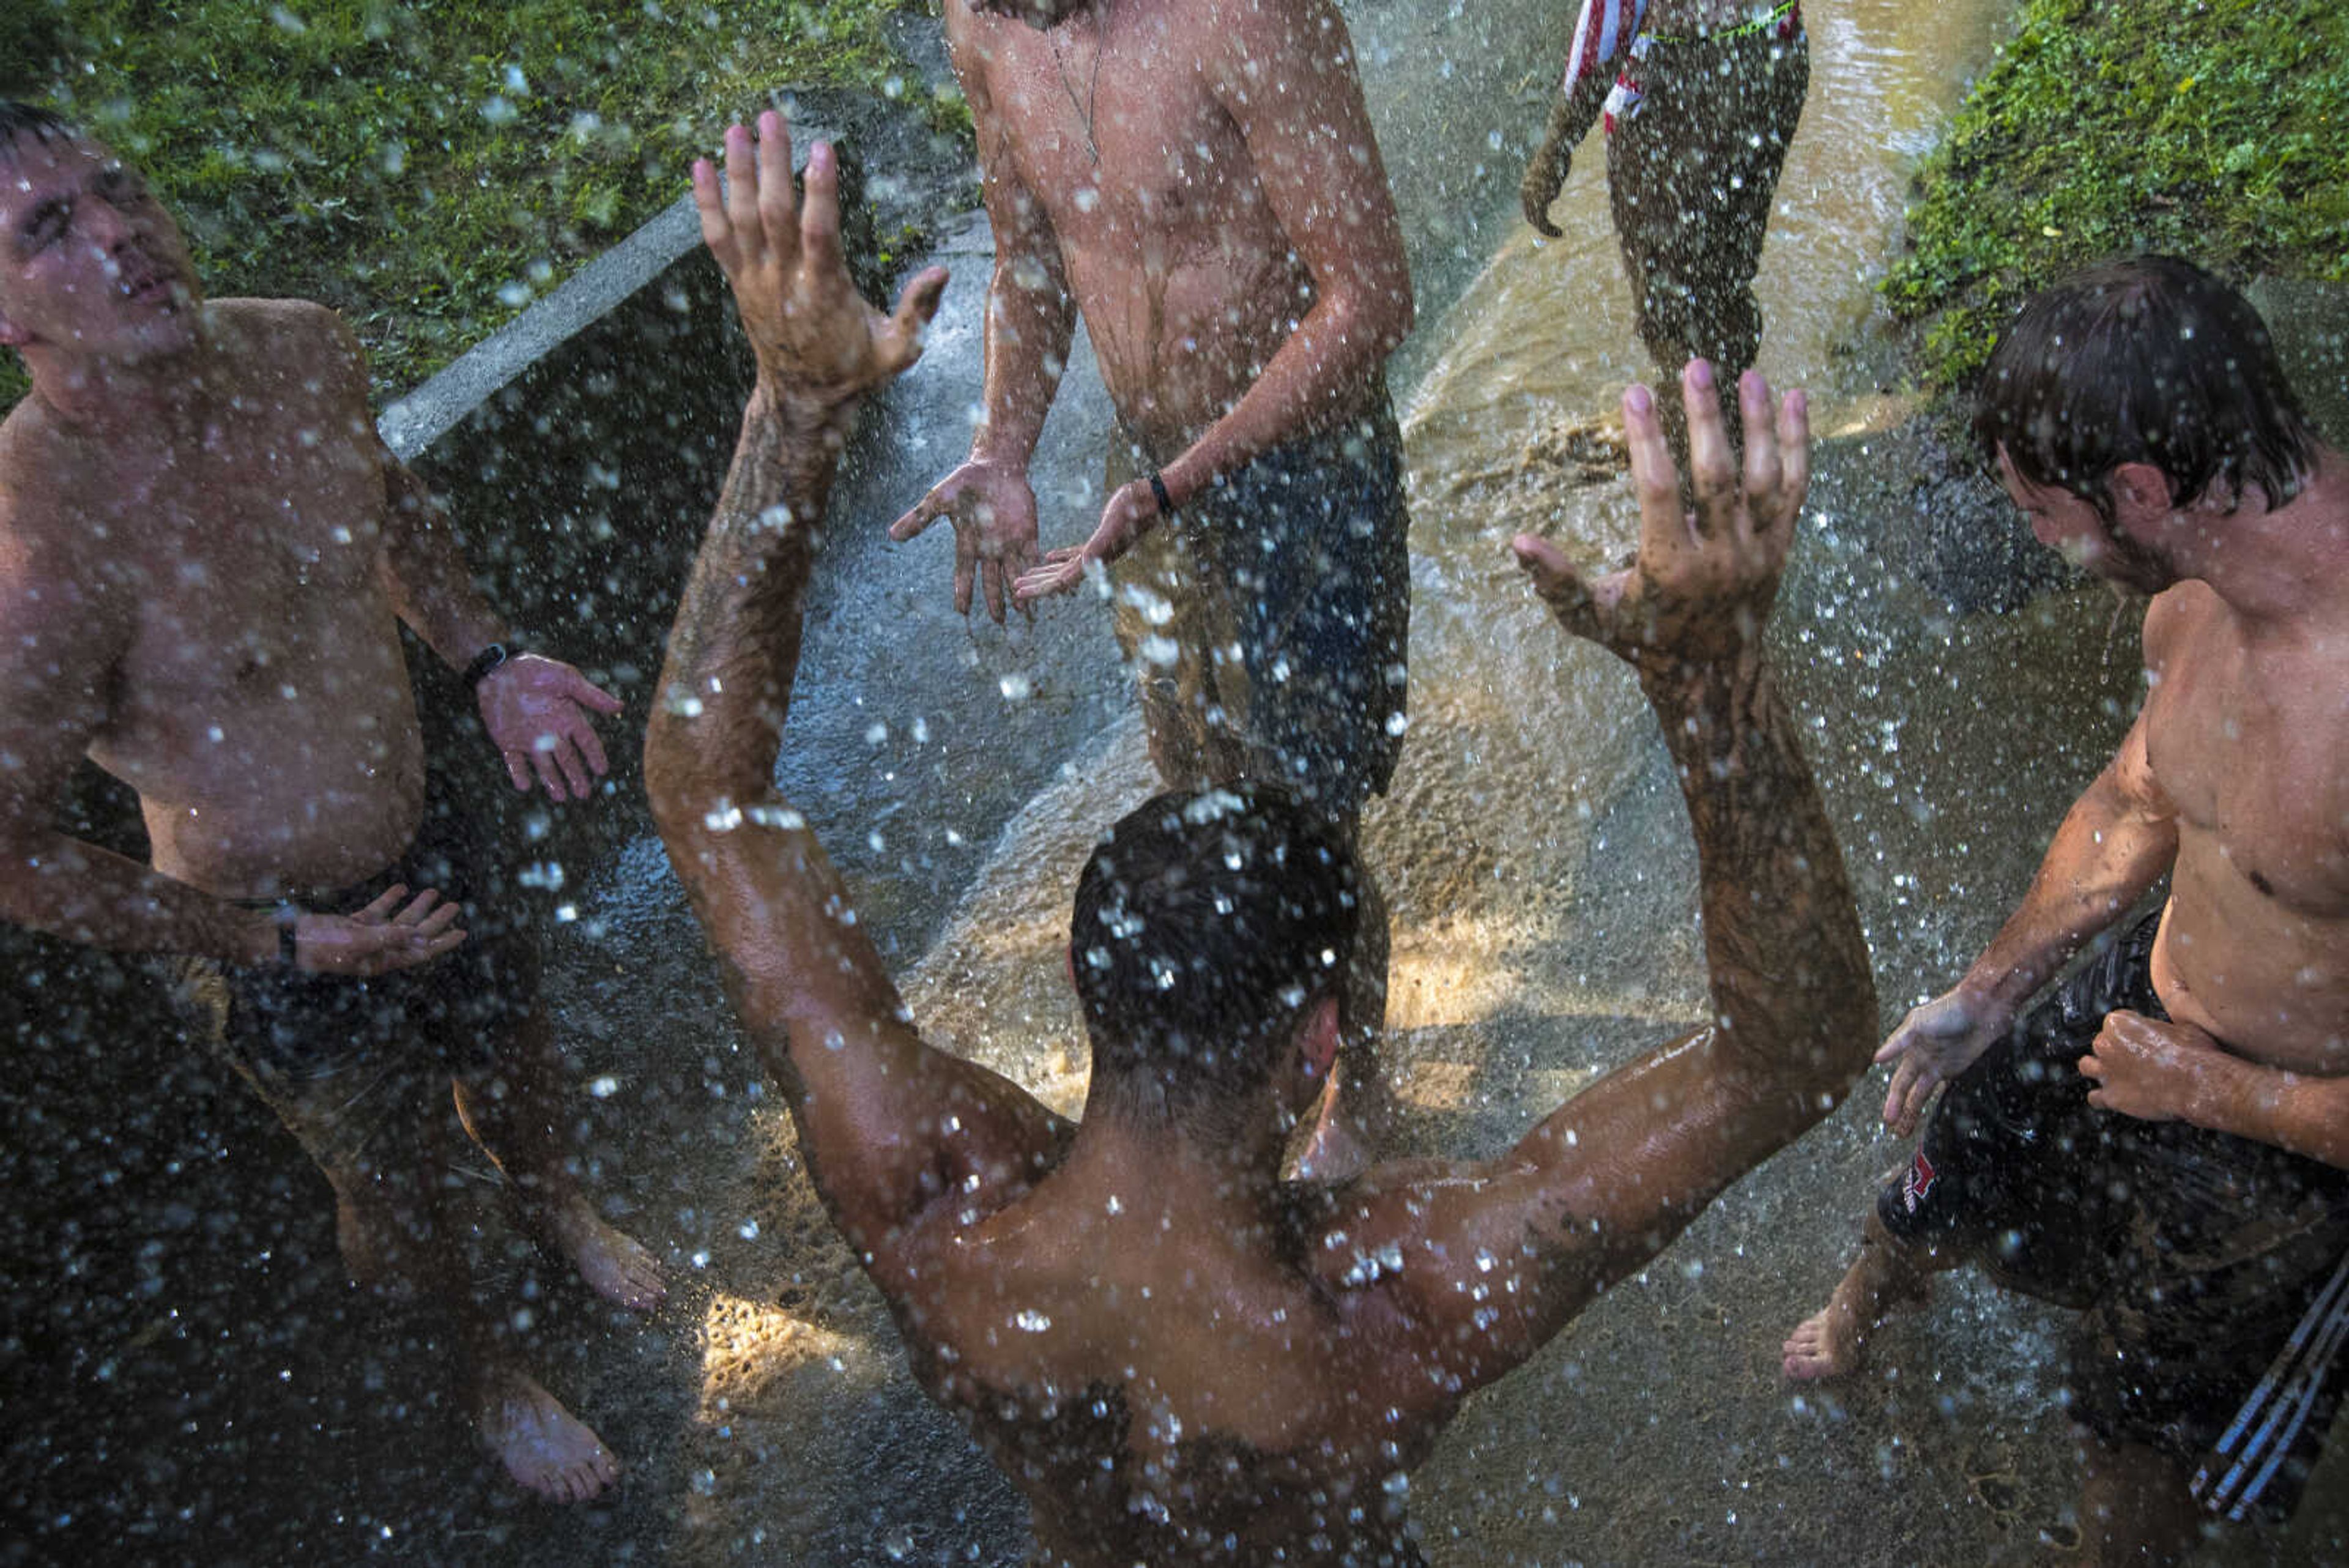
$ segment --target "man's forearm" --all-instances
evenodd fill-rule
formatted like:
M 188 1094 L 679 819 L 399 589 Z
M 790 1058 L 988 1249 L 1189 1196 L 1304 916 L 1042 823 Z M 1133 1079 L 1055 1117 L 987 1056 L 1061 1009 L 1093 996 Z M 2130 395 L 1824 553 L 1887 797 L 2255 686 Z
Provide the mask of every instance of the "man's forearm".
M 1410 329 L 1412 313 L 1407 279 L 1399 284 L 1400 300 L 1369 300 L 1358 290 L 1325 294 L 1300 322 L 1238 401 L 1162 471 L 1162 478 L 1177 507 L 1206 489 L 1218 475 L 1232 472 L 1263 452 L 1326 426 L 1335 418 L 1358 409 L 1382 365 Z
M 423 482 L 404 465 L 394 461 L 387 472 L 388 505 L 385 532 L 387 585 L 398 613 L 449 667 L 461 670 L 488 644 L 512 639 L 509 628 L 475 587 L 448 516 Z
M 972 456 L 1025 467 L 1032 454 L 1055 397 L 1072 343 L 1076 311 L 1068 294 L 1058 255 L 1030 247 L 999 251 L 988 290 L 985 317 L 982 420 L 973 437 Z
M 243 963 L 268 962 L 278 951 L 276 924 L 272 912 L 241 908 L 120 856 L 61 834 L 49 833 L 7 851 L 5 875 L 0 875 L 0 918 L 56 937 L 111 950 L 185 954 Z
M 702 803 L 676 798 L 680 792 L 750 800 L 770 785 L 799 658 L 802 603 L 852 404 L 826 410 L 762 381 L 748 401 L 735 457 L 674 622 L 647 740 L 646 772 L 657 809 L 706 809 Z
M 2023 901 L 1969 971 L 1961 987 L 2002 1008 L 2016 1009 L 2056 974 L 2086 940 L 2109 927 L 2157 882 L 2175 860 L 2178 840 L 2174 819 L 2145 810 L 2128 800 L 2108 768 L 2073 805 L 2057 832 Z
M 2349 1077 L 2316 1077 L 2270 1067 L 2229 1055 L 2214 1054 L 2190 1101 L 2187 1117 L 2196 1125 L 2271 1145 L 2337 1167 L 2349 1168 Z
M 1818 1095 L 1839 1095 L 1865 1066 L 1876 1041 L 1876 999 L 1867 949 L 1838 845 L 1767 661 L 1751 655 L 1701 669 L 1642 676 L 1675 763 L 1699 853 L 1704 935 L 1714 1016 L 1728 1059 L 1772 1080 L 1804 1086 L 1816 1113 Z

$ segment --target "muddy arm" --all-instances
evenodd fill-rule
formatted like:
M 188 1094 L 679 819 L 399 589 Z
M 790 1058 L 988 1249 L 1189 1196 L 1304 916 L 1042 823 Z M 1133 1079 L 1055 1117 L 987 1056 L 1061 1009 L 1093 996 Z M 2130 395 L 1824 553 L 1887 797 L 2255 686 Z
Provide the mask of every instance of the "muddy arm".
M 1573 33 L 1558 96 L 1552 100 L 1542 143 L 1529 159 L 1520 184 L 1521 205 L 1528 223 L 1546 236 L 1560 237 L 1562 232 L 1549 220 L 1548 212 L 1568 176 L 1573 151 L 1586 138 L 1600 113 L 1612 83 L 1611 55 L 1599 56 L 1593 37 L 1603 26 L 1601 13 L 1609 7 L 1609 0 L 1585 0 Z
M 1709 380 L 1693 364 L 1682 385 L 1692 425 L 1698 514 L 1682 519 L 1675 475 L 1653 410 L 1637 388 L 1624 402 L 1643 515 L 1642 548 L 1635 567 L 1588 586 L 1544 542 L 1522 535 L 1515 546 L 1536 585 L 1569 629 L 1607 645 L 1632 664 L 1666 734 L 1697 843 L 1713 1023 L 1622 1067 L 1563 1106 L 1499 1161 L 1450 1170 L 1413 1196 L 1423 1210 L 1427 1266 L 1407 1257 L 1402 1275 L 1447 1365 L 1471 1387 L 1517 1365 L 1601 1290 L 1664 1248 L 1715 1195 L 1832 1110 L 1866 1066 L 1877 1009 L 1866 948 L 1838 847 L 1760 640 L 1806 483 L 1806 419 L 1797 392 L 1772 417 L 1767 389 L 1754 376 L 1743 387 L 1747 462 L 1741 490 Z
M 647 785 L 663 841 L 720 960 L 730 998 L 793 1110 L 816 1181 L 852 1244 L 885 1270 L 890 1233 L 927 1203 L 967 1181 L 1018 1179 L 1057 1134 L 1050 1115 L 1005 1080 L 923 1044 L 837 874 L 805 822 L 771 784 L 798 659 L 803 600 L 843 438 L 859 396 L 911 365 L 946 277 L 934 268 L 909 285 L 894 317 L 884 319 L 857 298 L 838 253 L 836 171 L 830 149 L 818 143 L 809 161 L 803 218 L 791 193 L 787 132 L 767 114 L 758 146 L 739 125 L 727 134 L 729 192 L 721 202 L 713 169 L 697 164 L 695 183 L 707 240 L 731 283 L 760 365 L 732 467 L 678 611 L 646 745 Z

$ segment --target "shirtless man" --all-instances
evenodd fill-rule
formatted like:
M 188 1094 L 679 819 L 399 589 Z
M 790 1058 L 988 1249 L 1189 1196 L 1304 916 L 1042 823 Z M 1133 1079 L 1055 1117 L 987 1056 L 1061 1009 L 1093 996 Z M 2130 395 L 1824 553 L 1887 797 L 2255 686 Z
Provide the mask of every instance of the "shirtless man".
M 1169 788 L 1247 777 L 1278 781 L 1317 801 L 1350 832 L 1364 801 L 1386 789 L 1403 736 L 1409 567 L 1400 444 L 1381 368 L 1412 327 L 1413 306 L 1401 231 L 1359 86 L 1349 34 L 1330 0 L 946 0 L 946 36 L 974 118 L 997 251 L 987 317 L 983 414 L 968 459 L 892 528 L 901 541 L 947 516 L 957 531 L 956 607 L 968 610 L 975 579 L 991 613 L 1076 587 L 1090 566 L 1115 562 L 1113 625 L 1138 681 L 1154 763 Z M 1121 427 L 1111 441 L 1109 498 L 1089 539 L 1037 561 L 1037 508 L 1026 471 L 1058 384 L 1081 309 Z M 1354 1116 L 1375 1125 L 1388 1110 L 1368 1044 L 1383 1013 L 1384 915 L 1362 960 L 1364 1034 L 1347 1054 L 1347 1099 Z M 1359 1158 L 1350 1145 L 1323 1148 L 1327 1164 Z
M 2070 1381 L 2090 1436 L 2082 1517 L 2095 1562 L 2173 1562 L 2195 1535 L 2194 1476 L 2212 1513 L 2287 1512 L 2337 1397 L 2315 1352 L 2349 1242 L 2349 467 L 2306 423 L 2256 314 L 2233 290 L 2183 263 L 2152 256 L 2094 268 L 2036 297 L 2014 320 L 1987 371 L 1975 431 L 2037 536 L 2114 583 L 2154 597 L 2143 628 L 2147 699 L 2116 757 L 2066 815 L 2023 903 L 1953 991 L 1912 1011 L 1877 1058 L 1896 1064 L 1884 1119 L 1906 1134 L 1939 1085 L 1950 1085 L 1909 1168 L 1880 1197 L 1860 1255 L 1827 1305 L 1786 1341 L 1785 1370 L 1806 1379 L 1853 1370 L 1870 1331 L 1895 1304 L 1923 1297 L 1929 1272 L 1979 1260 L 2002 1282 L 2088 1313 Z M 2023 1006 L 2084 944 L 2104 933 L 2107 950 L 2033 1012 Z M 2283 1373 L 2245 1431 L 2222 1446 L 2226 1429 L 2271 1365 Z M 2169 894 L 2154 917 L 2116 925 L 2167 874 Z
M 1820 1118 L 1854 1083 L 1872 1044 L 1873 985 L 1841 860 L 1761 644 L 1807 479 L 1806 413 L 1799 392 L 1775 410 L 1758 375 L 1742 387 L 1746 463 L 1734 470 L 1705 366 L 1687 371 L 1702 511 L 1687 515 L 1645 389 L 1625 397 L 1644 528 L 1637 566 L 1587 587 L 1547 544 L 1520 535 L 1517 559 L 1564 623 L 1631 662 L 1662 723 L 1697 832 L 1714 1026 L 1653 1051 L 1577 1096 L 1499 1159 L 1382 1165 L 1345 1184 L 1281 1182 L 1282 1143 L 1330 1071 L 1346 1006 L 1345 964 L 1364 917 L 1350 851 L 1322 811 L 1263 784 L 1166 793 L 1124 817 L 1098 846 L 1077 888 L 1069 955 L 1093 1053 L 1085 1117 L 1072 1127 L 1001 1076 L 925 1044 L 823 848 L 772 784 L 837 449 L 858 397 L 911 363 L 944 274 L 916 278 L 888 321 L 858 300 L 839 257 L 836 169 L 819 144 L 795 211 L 781 121 L 728 134 L 726 197 L 707 163 L 695 171 L 705 238 L 731 281 L 759 369 L 732 471 L 679 607 L 646 750 L 647 790 L 669 854 L 719 955 L 730 999 L 793 1112 L 812 1173 L 843 1234 L 891 1304 L 917 1379 L 966 1424 L 1030 1503 L 1038 1563 L 1420 1563 L 1404 1512 L 1407 1476 L 1469 1394 L 1521 1364 L 1607 1285 L 1652 1258 L 1723 1189 Z
M 620 707 L 568 665 L 524 653 L 472 587 L 442 513 L 374 434 L 361 351 L 338 317 L 308 302 L 204 299 L 178 227 L 133 170 L 46 110 L 0 101 L 0 341 L 22 356 L 33 389 L 0 427 L 0 918 L 110 950 L 180 955 L 191 1017 L 310 1149 L 336 1189 L 343 1255 L 363 1284 L 419 1290 L 455 1314 L 469 1366 L 470 1402 L 487 1443 L 521 1483 L 558 1500 L 594 1496 L 617 1475 L 613 1456 L 525 1370 L 461 1245 L 474 1225 L 450 1161 L 471 1128 L 500 1153 L 530 1226 L 610 1300 L 646 1310 L 664 1289 L 651 1257 L 597 1217 L 567 1168 L 552 1046 L 526 932 L 502 930 L 463 884 L 480 849 L 429 780 L 396 618 L 468 677 L 516 788 L 583 801 L 605 762 L 588 716 Z M 137 790 L 153 850 L 150 867 L 60 835 L 50 824 L 69 774 L 85 754 Z
M 1779 173 L 1801 115 L 1808 82 L 1808 47 L 1798 0 L 1582 0 L 1543 143 L 1529 161 L 1520 187 L 1526 221 L 1545 235 L 1561 234 L 1547 214 L 1568 174 L 1573 149 L 1604 118 L 1612 219 L 1635 304 L 1637 330 L 1656 365 L 1668 374 L 1693 357 L 1720 365 L 1725 414 L 1733 412 L 1734 379 L 1757 358 L 1761 312 L 1753 291 Z M 1668 425 L 1676 456 L 1684 456 L 1684 433 Z

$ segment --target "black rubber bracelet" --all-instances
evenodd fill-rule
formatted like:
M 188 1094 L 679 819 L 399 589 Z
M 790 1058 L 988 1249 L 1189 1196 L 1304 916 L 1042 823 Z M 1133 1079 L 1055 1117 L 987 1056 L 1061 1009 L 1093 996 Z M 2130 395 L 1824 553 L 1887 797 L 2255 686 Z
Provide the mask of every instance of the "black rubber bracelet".
M 1165 484 L 1160 473 L 1154 470 L 1147 478 L 1160 515 L 1171 517 L 1174 509 Z
M 282 966 L 288 969 L 298 968 L 298 942 L 297 925 L 301 911 L 292 904 L 280 904 L 275 912 L 278 932 L 278 955 Z
M 503 642 L 493 641 L 479 651 L 462 672 L 463 680 L 469 689 L 478 688 L 481 681 L 489 674 L 517 655 L 519 650 Z

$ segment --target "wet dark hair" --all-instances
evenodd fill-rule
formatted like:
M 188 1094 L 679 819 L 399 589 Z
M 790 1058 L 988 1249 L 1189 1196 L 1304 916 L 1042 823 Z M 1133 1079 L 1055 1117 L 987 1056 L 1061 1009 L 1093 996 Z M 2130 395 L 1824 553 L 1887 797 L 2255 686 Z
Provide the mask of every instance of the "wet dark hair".
M 2183 505 L 2218 488 L 2232 512 L 2248 484 L 2257 484 L 2274 506 L 2294 496 L 2316 462 L 2318 440 L 2284 375 L 2261 317 L 2234 288 L 2188 262 L 2167 256 L 2145 255 L 2089 266 L 2031 298 L 2001 337 L 1979 392 L 1972 431 L 1991 462 L 2002 444 L 2023 479 L 2086 499 L 2109 524 L 2116 517 L 2108 478 L 2122 463 L 2150 462 L 2165 473 L 2174 505 Z
M 8 155 L 19 140 L 28 136 L 43 143 L 72 140 L 83 134 L 71 121 L 52 110 L 16 99 L 0 98 L 0 158 Z
M 1350 847 L 1325 816 L 1274 785 L 1244 784 L 1160 794 L 1121 819 L 1094 850 L 1079 880 L 1070 929 L 1075 981 L 1091 1039 L 1093 1075 L 1105 1088 L 1157 1086 L 1172 1118 L 1195 1131 L 1229 1131 L 1249 1098 L 1268 1083 L 1280 1049 L 1320 999 L 1343 996 L 1361 918 L 1360 870 Z

